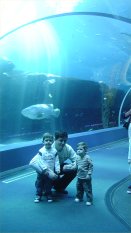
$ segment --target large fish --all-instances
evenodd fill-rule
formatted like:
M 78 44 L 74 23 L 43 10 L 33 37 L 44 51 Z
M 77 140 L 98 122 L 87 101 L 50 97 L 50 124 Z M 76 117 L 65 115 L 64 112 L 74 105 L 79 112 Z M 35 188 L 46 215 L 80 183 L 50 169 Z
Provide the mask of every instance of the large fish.
M 49 119 L 53 117 L 58 117 L 60 113 L 60 109 L 56 108 L 55 110 L 53 104 L 35 104 L 37 105 L 32 105 L 22 110 L 21 113 L 23 116 L 33 120 L 36 120 Z

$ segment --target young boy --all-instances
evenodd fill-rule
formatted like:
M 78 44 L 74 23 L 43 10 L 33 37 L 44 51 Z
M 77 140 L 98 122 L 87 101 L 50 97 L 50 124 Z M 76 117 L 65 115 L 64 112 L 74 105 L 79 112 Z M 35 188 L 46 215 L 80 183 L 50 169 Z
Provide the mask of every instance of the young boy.
M 52 147 L 52 145 L 54 140 L 53 135 L 52 135 L 49 133 L 45 133 L 43 136 L 43 141 L 44 145 L 39 151 L 35 157 L 31 160 L 29 164 L 37 173 L 37 179 L 35 183 L 36 189 L 36 196 L 34 202 L 37 203 L 41 201 L 43 189 L 44 187 L 45 194 L 48 202 L 52 202 L 53 201 L 52 197 L 52 193 L 51 191 L 53 184 L 53 180 L 57 179 L 58 175 L 60 172 L 60 167 L 59 160 L 58 158 L 56 149 Z
M 92 180 L 91 175 L 93 170 L 93 166 L 92 162 L 90 158 L 87 154 L 87 146 L 85 142 L 81 142 L 77 144 L 77 179 L 76 188 L 77 192 L 76 195 L 75 202 L 78 202 L 83 201 L 84 192 L 85 190 L 87 200 L 86 205 L 90 206 L 91 205 L 93 204 L 92 184 Z

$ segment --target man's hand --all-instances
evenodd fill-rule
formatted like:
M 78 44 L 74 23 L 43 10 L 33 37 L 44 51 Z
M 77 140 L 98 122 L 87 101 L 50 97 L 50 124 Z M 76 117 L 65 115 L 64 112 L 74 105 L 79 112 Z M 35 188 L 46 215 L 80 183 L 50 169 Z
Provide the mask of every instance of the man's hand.
M 73 168 L 72 164 L 68 164 L 63 166 L 63 170 L 64 172 L 68 171 L 73 170 Z
M 59 175 L 60 174 L 60 170 L 54 172 L 56 173 L 54 174 Z
M 42 173 L 43 175 L 48 177 L 53 180 L 56 180 L 58 177 L 58 175 L 51 170 L 49 169 L 45 169 Z

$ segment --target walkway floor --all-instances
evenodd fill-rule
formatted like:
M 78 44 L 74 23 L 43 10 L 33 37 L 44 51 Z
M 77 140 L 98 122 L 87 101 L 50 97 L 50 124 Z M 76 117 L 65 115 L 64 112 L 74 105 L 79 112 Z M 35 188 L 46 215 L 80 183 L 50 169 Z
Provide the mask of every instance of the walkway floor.
M 131 200 L 131 195 L 126 193 L 127 187 L 131 180 L 129 177 L 127 160 L 128 146 L 128 141 L 119 141 L 114 143 L 95 148 L 91 148 L 89 152 L 94 164 L 93 181 L 94 204 L 90 207 L 85 205 L 85 201 L 81 203 L 74 203 L 75 191 L 75 185 L 76 181 L 75 178 L 68 188 L 69 194 L 61 196 L 56 196 L 54 203 L 47 203 L 44 197 L 42 202 L 38 204 L 33 202 L 35 191 L 34 183 L 35 183 L 36 174 L 31 170 L 27 170 L 9 175 L 1 180 L 0 185 L 0 233 L 21 233 L 25 232 L 32 233 L 83 233 L 91 233 L 120 232 L 131 232 Z

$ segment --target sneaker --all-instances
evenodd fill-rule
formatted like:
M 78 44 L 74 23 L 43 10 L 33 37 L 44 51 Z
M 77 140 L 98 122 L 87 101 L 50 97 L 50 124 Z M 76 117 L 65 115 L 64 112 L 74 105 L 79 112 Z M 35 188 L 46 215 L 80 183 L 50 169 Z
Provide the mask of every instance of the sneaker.
M 76 197 L 74 201 L 78 203 L 78 202 L 82 202 L 84 200 L 77 198 Z
M 75 199 L 74 201 L 76 202 L 80 202 L 80 199 L 76 198 Z
M 128 189 L 127 192 L 129 194 L 131 194 L 131 189 Z
M 53 200 L 51 196 L 47 196 L 47 202 L 49 203 L 53 202 Z
M 39 203 L 41 200 L 41 196 L 36 195 L 35 199 L 34 200 L 35 203 Z
M 92 204 L 92 203 L 87 201 L 86 204 L 87 206 L 91 206 Z

